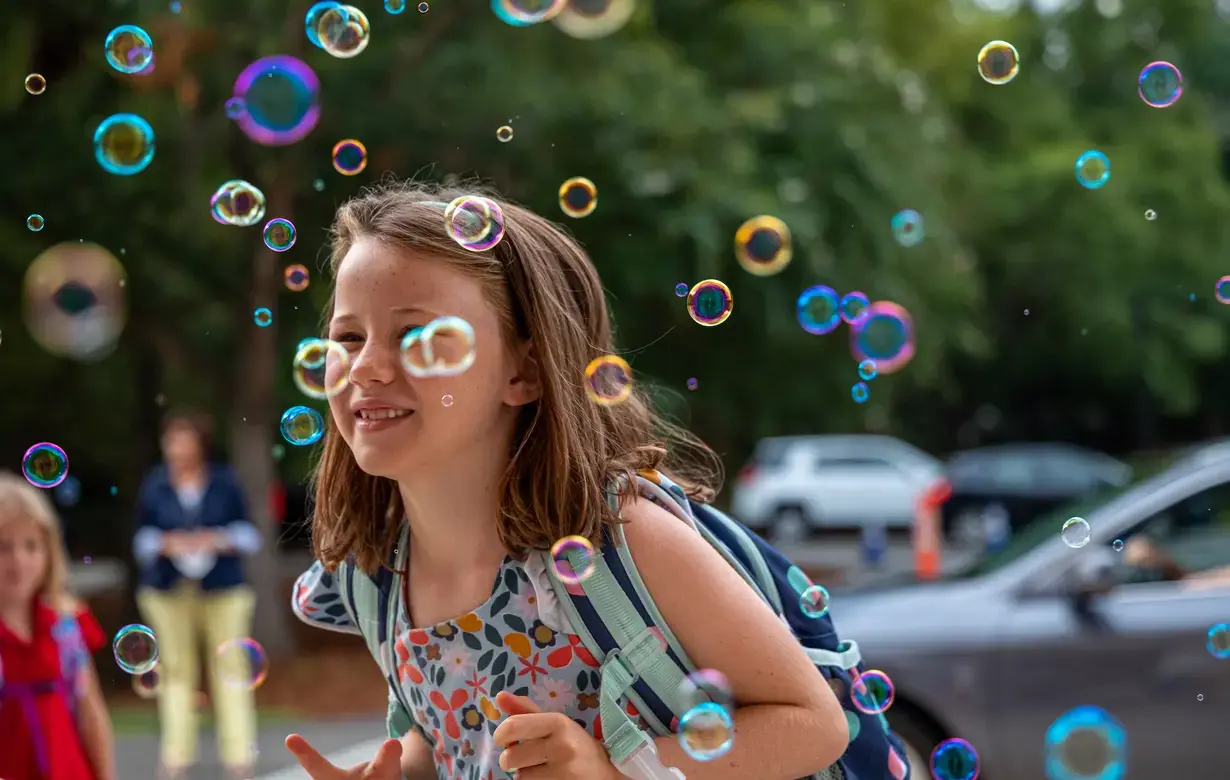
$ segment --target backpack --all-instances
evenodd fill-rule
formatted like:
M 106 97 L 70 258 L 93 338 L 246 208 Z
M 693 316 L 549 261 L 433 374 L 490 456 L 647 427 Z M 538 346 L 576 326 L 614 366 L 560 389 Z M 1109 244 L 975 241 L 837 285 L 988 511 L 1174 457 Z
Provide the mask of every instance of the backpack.
M 690 705 L 684 691 L 685 678 L 696 669 L 653 604 L 628 550 L 621 526 L 608 528 L 599 556 L 587 562 L 583 550 L 572 551 L 570 561 L 574 571 L 591 571 L 580 584 L 561 582 L 550 552 L 538 550 L 559 602 L 584 646 L 600 664 L 599 707 L 606 749 L 616 766 L 630 759 L 654 737 L 671 735 Z M 806 615 L 800 597 L 812 584 L 805 573 L 753 532 L 715 508 L 688 499 L 683 490 L 657 471 L 643 471 L 635 479 L 635 490 L 687 523 L 703 536 L 784 621 L 837 694 L 845 712 L 851 740 L 846 751 L 836 764 L 813 776 L 813 780 L 909 780 L 909 768 L 903 743 L 890 729 L 883 714 L 869 714 L 854 706 L 852 696 L 862 669 L 857 643 L 840 640 L 829 616 L 813 617 Z M 409 529 L 403 529 L 392 569 L 386 567 L 368 577 L 349 560 L 338 568 L 337 581 L 343 604 L 384 673 L 392 691 L 387 722 L 390 737 L 399 738 L 415 726 L 397 679 L 393 643 L 397 613 L 389 602 L 399 597 Z M 643 731 L 622 704 L 626 698 L 650 726 L 653 736 Z M 628 486 L 616 482 L 607 492 L 608 503 L 617 512 L 620 492 Z
M 76 615 L 62 610 L 52 628 L 52 636 L 59 654 L 61 678 L 53 684 L 52 691 L 62 696 L 71 713 L 76 717 L 76 705 L 81 696 L 79 685 L 80 670 L 90 661 L 90 654 L 81 631 Z M 20 707 L 46 689 L 26 684 L 5 684 L 3 666 L 0 662 L 0 702 L 10 697 L 16 699 Z M 37 766 L 44 777 L 49 774 L 49 748 L 47 736 L 42 732 L 36 716 L 30 726 L 34 741 Z M 29 707 L 27 716 L 35 710 Z

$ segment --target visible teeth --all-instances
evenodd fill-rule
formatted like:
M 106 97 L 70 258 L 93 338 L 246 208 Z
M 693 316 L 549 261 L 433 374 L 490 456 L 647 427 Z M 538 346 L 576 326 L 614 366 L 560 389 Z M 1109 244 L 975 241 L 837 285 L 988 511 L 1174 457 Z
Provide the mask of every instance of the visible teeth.
M 389 419 L 406 416 L 410 414 L 410 410 L 378 409 L 371 410 L 360 410 L 359 415 L 361 419 L 370 420 L 380 420 Z

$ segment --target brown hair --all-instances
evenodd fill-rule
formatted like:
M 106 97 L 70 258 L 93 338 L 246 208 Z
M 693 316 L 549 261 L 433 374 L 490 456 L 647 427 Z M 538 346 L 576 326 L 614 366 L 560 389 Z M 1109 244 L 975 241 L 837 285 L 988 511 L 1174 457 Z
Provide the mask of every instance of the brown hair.
M 374 239 L 436 257 L 466 271 L 485 285 L 489 301 L 498 308 L 509 342 L 532 340 L 542 382 L 541 399 L 522 410 L 503 482 L 497 528 L 503 545 L 512 553 L 549 548 L 557 539 L 576 534 L 598 543 L 605 525 L 619 521 L 604 499 L 610 478 L 644 469 L 661 469 L 697 500 L 710 500 L 720 487 L 723 466 L 713 451 L 691 434 L 658 418 L 639 387 L 622 403 L 606 406 L 591 402 L 584 389 L 585 368 L 594 358 L 615 352 L 603 287 L 592 263 L 577 243 L 549 220 L 474 187 L 461 190 L 416 183 L 383 184 L 340 206 L 332 229 L 331 266 L 333 274 L 352 245 L 362 238 Z M 363 473 L 330 418 L 322 452 L 313 477 L 315 500 L 311 533 L 315 555 L 330 570 L 352 553 L 359 567 L 371 573 L 389 559 L 404 511 L 395 481 Z M 490 250 L 475 253 L 462 248 L 445 232 L 444 205 L 462 195 L 489 197 L 503 211 L 505 238 Z M 324 316 L 332 318 L 332 299 Z
M 68 589 L 68 563 L 57 514 L 46 494 L 11 472 L 0 472 L 0 526 L 23 518 L 35 521 L 43 532 L 47 555 L 47 569 L 38 592 L 47 605 L 59 610 L 70 609 L 76 604 Z
M 203 458 L 208 459 L 213 442 L 214 425 L 213 418 L 208 414 L 192 409 L 177 409 L 167 414 L 162 421 L 161 432 L 164 435 L 173 428 L 184 428 L 192 432 L 197 439 L 200 446 Z

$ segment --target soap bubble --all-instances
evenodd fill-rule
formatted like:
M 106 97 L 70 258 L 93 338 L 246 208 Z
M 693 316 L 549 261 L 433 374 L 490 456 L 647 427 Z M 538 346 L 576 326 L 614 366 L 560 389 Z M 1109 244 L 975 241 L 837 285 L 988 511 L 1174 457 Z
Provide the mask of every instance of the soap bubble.
M 140 675 L 152 670 L 158 662 L 158 645 L 153 631 L 147 626 L 140 624 L 129 624 L 118 631 L 113 640 L 113 653 L 118 665 L 128 674 Z

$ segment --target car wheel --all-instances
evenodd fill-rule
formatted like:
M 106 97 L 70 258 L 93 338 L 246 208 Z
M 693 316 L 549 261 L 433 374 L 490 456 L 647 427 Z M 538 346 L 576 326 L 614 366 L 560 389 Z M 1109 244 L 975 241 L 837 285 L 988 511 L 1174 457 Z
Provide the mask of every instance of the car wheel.
M 910 780 L 925 780 L 931 777 L 930 766 L 930 754 L 941 741 L 925 718 L 902 711 L 897 711 L 893 708 L 886 713 L 891 730 L 905 743 L 906 757 L 910 769 L 909 776 Z

